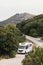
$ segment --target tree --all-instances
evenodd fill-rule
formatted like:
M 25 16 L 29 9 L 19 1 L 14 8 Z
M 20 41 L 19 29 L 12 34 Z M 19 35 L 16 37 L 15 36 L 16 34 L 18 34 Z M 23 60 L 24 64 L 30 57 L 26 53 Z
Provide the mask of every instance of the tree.
M 0 56 L 4 55 L 8 55 L 10 57 L 14 57 L 16 53 L 18 48 L 19 42 L 21 42 L 25 40 L 25 38 L 19 29 L 13 24 L 8 24 L 2 27 L 0 27 Z
M 43 14 L 36 16 L 30 19 L 25 20 L 22 22 L 17 24 L 17 26 L 24 34 L 36 37 L 42 37 L 43 35 Z

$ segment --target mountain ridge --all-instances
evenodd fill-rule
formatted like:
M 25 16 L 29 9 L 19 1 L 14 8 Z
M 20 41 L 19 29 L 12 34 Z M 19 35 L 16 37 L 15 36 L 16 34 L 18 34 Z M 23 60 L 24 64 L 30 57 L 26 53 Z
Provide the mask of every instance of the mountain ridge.
M 34 15 L 27 13 L 16 13 L 16 14 L 5 20 L 0 22 L 0 26 L 2 26 L 9 23 L 13 23 L 16 24 L 24 20 L 30 19 L 30 18 L 34 17 Z

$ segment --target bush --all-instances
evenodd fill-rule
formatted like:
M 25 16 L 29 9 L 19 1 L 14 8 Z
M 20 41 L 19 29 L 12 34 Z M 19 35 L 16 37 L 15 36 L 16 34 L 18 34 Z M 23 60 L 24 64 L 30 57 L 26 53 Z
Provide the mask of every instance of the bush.
M 24 57 L 26 58 L 22 61 L 23 65 L 43 65 L 43 49 L 41 48 L 36 48 L 33 50 Z
M 40 38 L 43 40 L 43 37 Z
M 18 48 L 19 42 L 21 42 L 25 40 L 25 38 L 19 29 L 13 24 L 8 24 L 2 27 L 0 27 L 0 56 L 4 56 L 8 55 L 10 57 L 14 57 L 16 53 Z
M 37 31 L 35 29 L 31 29 L 30 32 L 30 36 L 37 37 L 38 35 Z
M 16 52 L 12 50 L 10 54 L 9 52 L 9 57 L 11 58 L 15 57 L 16 53 Z

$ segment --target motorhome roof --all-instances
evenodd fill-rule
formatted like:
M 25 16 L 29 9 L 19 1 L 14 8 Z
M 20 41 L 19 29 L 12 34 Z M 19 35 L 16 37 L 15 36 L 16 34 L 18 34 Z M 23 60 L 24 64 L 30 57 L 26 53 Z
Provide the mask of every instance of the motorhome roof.
M 19 45 L 24 46 L 25 46 L 33 43 L 29 42 L 22 42 L 24 43 L 19 43 Z

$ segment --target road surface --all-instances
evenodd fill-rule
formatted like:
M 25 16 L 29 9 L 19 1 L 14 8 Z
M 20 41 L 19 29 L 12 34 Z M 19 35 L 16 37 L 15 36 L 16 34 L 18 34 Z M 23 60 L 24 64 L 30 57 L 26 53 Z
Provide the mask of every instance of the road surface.
M 21 63 L 25 56 L 26 55 L 21 54 L 17 54 L 15 58 L 6 59 L 0 60 L 0 65 L 22 65 L 22 63 Z
M 27 37 L 25 38 L 31 41 L 39 46 L 43 48 L 43 40 L 42 40 L 38 38 L 36 38 L 29 36 L 26 35 L 25 37 Z

